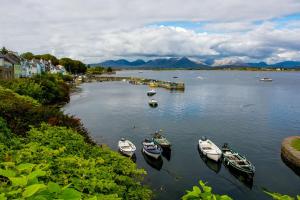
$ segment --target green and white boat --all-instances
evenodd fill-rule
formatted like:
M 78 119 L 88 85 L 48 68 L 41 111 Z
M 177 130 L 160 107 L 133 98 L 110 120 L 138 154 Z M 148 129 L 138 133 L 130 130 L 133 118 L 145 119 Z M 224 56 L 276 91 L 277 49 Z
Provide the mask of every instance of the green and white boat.
M 157 131 L 154 134 L 154 135 L 152 139 L 154 143 L 162 147 L 163 148 L 169 148 L 171 147 L 171 143 L 163 136 Z
M 250 177 L 253 177 L 255 172 L 255 168 L 253 164 L 243 156 L 233 150 L 225 143 L 222 148 L 223 156 L 224 160 L 224 164 L 229 168 L 244 175 L 246 175 Z

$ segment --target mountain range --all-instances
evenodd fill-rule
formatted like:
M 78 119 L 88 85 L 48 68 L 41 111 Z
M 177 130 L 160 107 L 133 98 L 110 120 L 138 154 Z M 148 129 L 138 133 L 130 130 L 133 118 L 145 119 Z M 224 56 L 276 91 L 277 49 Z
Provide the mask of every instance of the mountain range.
M 273 64 L 268 64 L 264 62 L 252 63 L 232 63 L 229 65 L 225 65 L 227 64 L 216 66 L 212 66 L 212 61 L 204 62 L 197 62 L 190 59 L 186 57 L 182 57 L 180 58 L 163 58 L 146 61 L 139 59 L 132 62 L 124 59 L 114 60 L 108 60 L 100 63 L 90 64 L 90 66 L 99 66 L 119 68 L 123 68 L 127 69 L 134 68 L 147 69 L 147 68 L 151 69 L 155 68 L 160 69 L 172 68 L 185 69 L 208 69 L 212 67 L 220 67 L 225 68 L 223 67 L 237 68 L 241 67 L 270 68 L 300 68 L 300 61 L 286 61 Z

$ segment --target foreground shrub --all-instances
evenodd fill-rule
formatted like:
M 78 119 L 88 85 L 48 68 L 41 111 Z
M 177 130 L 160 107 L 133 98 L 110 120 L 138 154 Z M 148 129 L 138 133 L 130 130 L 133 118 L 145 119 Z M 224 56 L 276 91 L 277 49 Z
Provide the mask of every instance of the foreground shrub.
M 232 200 L 229 196 L 225 195 L 221 195 L 213 194 L 212 192 L 212 188 L 206 185 L 204 182 L 200 181 L 199 180 L 200 187 L 196 186 L 193 186 L 193 190 L 191 191 L 187 191 L 187 195 L 186 193 L 182 198 L 182 200 Z
M 47 165 L 39 165 L 27 163 L 20 164 L 16 166 L 14 162 L 2 162 L 0 165 L 0 175 L 3 177 L 1 181 L 0 194 L 1 192 L 0 199 L 55 199 L 67 199 L 80 200 L 82 195 L 81 193 L 72 188 L 69 188 L 70 185 L 63 187 L 56 183 L 52 182 L 45 183 L 39 180 L 41 176 L 42 177 L 46 175 L 46 171 Z
M 57 104 L 64 103 L 69 101 L 69 95 L 70 89 L 68 85 L 64 82 L 64 76 L 60 75 L 46 74 L 38 75 L 31 78 L 17 79 L 1 81 L 0 84 L 4 87 L 8 88 L 18 94 L 31 97 L 39 102 L 43 104 Z M 67 81 L 70 77 L 65 77 Z
M 145 173 L 144 170 L 137 169 L 136 165 L 128 158 L 122 156 L 106 147 L 92 146 L 86 143 L 81 135 L 71 129 L 63 127 L 54 127 L 43 123 L 40 128 L 33 128 L 29 131 L 27 139 L 18 139 L 22 142 L 15 142 L 15 145 L 11 145 L 2 157 L 2 162 L 6 162 L 13 163 L 17 166 L 26 163 L 30 163 L 41 167 L 44 172 L 38 179 L 43 185 L 41 190 L 47 190 L 47 186 L 50 181 L 62 186 L 68 185 L 77 191 L 81 193 L 83 198 L 94 197 L 101 199 L 151 199 L 151 191 L 141 185 L 140 181 Z M 12 185 L 6 185 L 0 184 L 0 190 L 6 190 L 6 192 L 11 192 L 17 188 L 11 188 Z
M 0 86 L 0 117 L 6 120 L 8 128 L 12 130 L 14 134 L 25 136 L 27 131 L 30 129 L 30 126 L 39 126 L 43 121 L 52 125 L 64 126 L 72 128 L 85 137 L 86 141 L 90 143 L 93 143 L 89 136 L 87 131 L 82 124 L 80 120 L 71 116 L 65 114 L 56 107 L 48 106 L 44 106 L 40 105 L 37 101 L 29 97 L 19 95 L 8 89 L 6 89 Z
M 300 200 L 300 195 L 296 195 L 298 196 L 295 198 L 288 195 L 284 195 L 279 193 L 272 192 L 265 190 L 263 191 L 274 199 L 277 200 L 293 200 L 297 199 L 295 200 Z

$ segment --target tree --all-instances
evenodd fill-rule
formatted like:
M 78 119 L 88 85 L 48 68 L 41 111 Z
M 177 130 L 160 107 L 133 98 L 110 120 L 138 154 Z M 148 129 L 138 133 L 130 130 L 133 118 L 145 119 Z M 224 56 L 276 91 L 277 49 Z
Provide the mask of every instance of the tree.
M 69 58 L 63 58 L 59 60 L 59 64 L 64 66 L 67 71 L 73 74 L 78 73 L 85 73 L 87 68 L 85 64 L 80 61 L 76 60 L 73 60 Z
M 40 55 L 36 55 L 35 58 L 37 59 L 39 59 L 48 60 L 46 61 L 50 60 L 53 65 L 57 65 L 59 64 L 59 60 L 54 56 L 50 54 L 44 54 Z
M 34 58 L 34 54 L 30 52 L 27 52 L 20 55 L 20 56 L 25 59 L 30 60 L 32 60 Z
M 111 67 L 108 67 L 107 70 L 107 72 L 112 72 L 113 71 Z
M 8 53 L 8 51 L 5 47 L 1 47 L 3 48 L 0 50 L 0 53 L 4 55 Z

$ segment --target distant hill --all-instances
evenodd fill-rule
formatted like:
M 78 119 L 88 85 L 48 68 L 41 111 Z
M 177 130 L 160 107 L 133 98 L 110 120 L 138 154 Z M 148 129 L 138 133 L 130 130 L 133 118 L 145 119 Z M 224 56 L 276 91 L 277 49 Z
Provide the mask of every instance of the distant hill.
M 202 68 L 209 67 L 208 65 L 201 63 L 196 62 L 191 60 L 186 57 L 181 57 L 183 58 L 173 58 L 163 59 L 165 58 L 160 59 L 156 59 L 150 60 L 146 62 L 142 60 L 136 60 L 132 62 L 123 59 L 117 60 L 109 60 L 99 63 L 94 64 L 90 64 L 90 66 L 100 66 L 109 67 L 130 68 L 192 68 Z
M 163 58 L 146 61 L 139 59 L 132 62 L 124 59 L 114 60 L 108 60 L 100 63 L 90 64 L 90 66 L 100 66 L 107 67 L 122 68 L 129 69 L 133 68 L 146 69 L 156 69 L 154 68 L 161 69 L 171 68 L 186 69 L 210 69 L 211 67 L 220 68 L 228 67 L 235 68 L 243 67 L 264 68 L 300 68 L 300 61 L 286 61 L 273 64 L 268 64 L 264 62 L 252 63 L 233 63 L 229 65 L 212 66 L 213 60 L 209 60 L 205 63 L 196 62 L 186 57 L 180 58 Z

